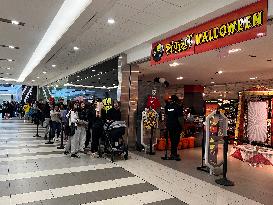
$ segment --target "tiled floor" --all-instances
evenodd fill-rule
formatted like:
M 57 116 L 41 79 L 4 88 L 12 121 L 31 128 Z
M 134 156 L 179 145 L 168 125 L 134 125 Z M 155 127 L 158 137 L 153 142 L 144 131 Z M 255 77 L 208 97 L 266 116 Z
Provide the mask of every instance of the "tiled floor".
M 228 178 L 232 180 L 236 185 L 233 187 L 220 187 L 222 188 L 248 198 L 256 201 L 263 204 L 269 205 L 273 205 L 273 166 L 253 167 L 249 166 L 249 164 L 236 159 L 232 157 L 228 157 Z M 192 149 L 180 150 L 180 155 L 182 159 L 180 162 L 170 161 L 163 161 L 160 157 L 164 155 L 164 152 L 157 151 L 156 155 L 148 155 L 141 152 L 133 152 L 139 155 L 156 162 L 169 167 L 173 169 L 204 181 L 217 186 L 214 180 L 220 177 L 218 177 L 209 175 L 208 173 L 199 171 L 196 169 L 201 163 L 201 148 L 196 148 Z
M 185 203 L 130 172 L 120 166 L 105 159 L 96 158 L 92 156 L 82 154 L 81 159 L 74 159 L 64 155 L 62 150 L 57 150 L 55 145 L 45 145 L 43 138 L 34 138 L 36 127 L 29 123 L 25 123 L 19 120 L 0 120 L 0 205 L 13 205 L 17 204 L 40 205 L 67 205 L 90 204 L 119 204 L 134 205 L 153 204 L 157 205 L 161 204 L 176 205 Z M 41 128 L 40 133 L 43 137 L 43 129 Z
M 56 149 L 56 145 L 45 145 L 43 138 L 34 138 L 35 130 L 34 125 L 17 120 L 11 120 L 7 121 L 1 120 L 0 125 L 0 205 L 13 205 L 17 204 L 32 205 L 76 205 L 80 204 L 103 205 L 141 205 L 145 204 L 158 205 L 171 205 L 190 204 L 195 205 L 217 204 L 221 205 L 230 204 L 242 204 L 252 205 L 259 203 L 191 176 L 148 159 L 132 153 L 130 153 L 130 159 L 126 161 L 122 160 L 112 163 L 107 159 L 102 159 L 87 155 L 82 155 L 80 159 L 73 159 L 63 154 L 62 151 Z

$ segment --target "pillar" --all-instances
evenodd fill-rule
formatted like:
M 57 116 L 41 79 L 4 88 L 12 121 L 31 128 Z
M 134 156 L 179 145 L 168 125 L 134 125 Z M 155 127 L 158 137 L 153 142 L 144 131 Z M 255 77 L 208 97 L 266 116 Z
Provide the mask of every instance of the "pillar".
M 138 81 L 139 69 L 138 65 L 129 65 L 125 63 L 126 61 L 126 57 L 124 54 L 121 59 L 122 59 L 123 63 L 118 65 L 121 70 L 121 79 L 122 79 L 120 83 L 121 89 L 120 96 L 121 108 L 122 120 L 126 121 L 127 123 L 127 128 L 125 136 L 125 140 L 127 140 L 128 145 L 130 148 L 134 148 L 136 143 L 136 114 L 138 98 Z

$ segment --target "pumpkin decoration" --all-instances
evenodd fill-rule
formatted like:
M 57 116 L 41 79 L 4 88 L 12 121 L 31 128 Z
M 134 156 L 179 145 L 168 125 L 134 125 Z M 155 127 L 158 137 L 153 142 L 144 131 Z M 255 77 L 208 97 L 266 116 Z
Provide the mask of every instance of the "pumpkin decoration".
M 194 148 L 194 146 L 195 138 L 193 137 L 189 137 L 188 140 L 188 147 L 190 148 Z

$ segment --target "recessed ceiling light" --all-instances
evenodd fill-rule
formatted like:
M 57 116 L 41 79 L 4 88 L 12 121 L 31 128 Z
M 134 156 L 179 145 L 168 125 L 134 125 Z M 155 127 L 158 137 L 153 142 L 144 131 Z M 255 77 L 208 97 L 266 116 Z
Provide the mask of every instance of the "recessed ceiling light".
M 212 81 L 211 84 L 215 84 L 216 83 Z
M 35 80 L 32 80 L 32 82 L 35 82 Z
M 181 64 L 177 63 L 178 62 L 172 62 L 174 63 L 168 65 L 171 67 L 175 67 Z
M 256 80 L 258 78 L 256 77 L 250 77 L 250 80 Z
M 74 46 L 73 48 L 75 51 L 79 50 L 79 47 Z
M 95 72 L 97 70 L 92 70 L 92 72 Z
M 76 80 L 79 81 L 79 80 L 80 79 Z
M 78 79 L 80 76 L 77 76 Z
M 38 76 L 35 78 L 39 79 L 41 77 Z
M 109 23 L 107 24 L 114 24 L 115 22 L 116 21 L 112 18 L 109 18 L 107 22 Z
M 241 49 L 239 48 L 233 48 L 235 49 L 231 49 L 227 52 L 230 54 L 235 53 L 241 51 Z
M 43 74 L 46 74 L 48 72 L 44 71 L 43 70 Z
M 19 22 L 15 20 L 12 20 L 11 23 L 15 25 L 19 25 Z
M 11 45 L 7 46 L 12 49 L 16 48 L 15 47 Z
M 219 73 L 217 74 L 222 74 L 224 72 L 221 70 L 217 72 Z
M 181 76 L 176 78 L 178 79 L 176 80 L 182 80 L 184 78 Z
M 55 63 L 54 65 L 53 63 L 52 67 L 56 67 Z
M 14 60 L 10 59 L 7 59 L 7 61 L 12 62 Z
M 7 70 L 10 70 L 12 68 L 8 67 Z

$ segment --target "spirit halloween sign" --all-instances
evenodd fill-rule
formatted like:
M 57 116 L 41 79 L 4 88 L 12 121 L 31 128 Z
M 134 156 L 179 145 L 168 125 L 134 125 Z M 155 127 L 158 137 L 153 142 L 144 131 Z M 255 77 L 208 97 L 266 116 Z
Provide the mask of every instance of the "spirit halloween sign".
M 151 64 L 154 65 L 190 55 L 199 53 L 237 43 L 258 37 L 262 34 L 266 34 L 267 26 L 267 0 L 261 0 L 257 2 L 245 7 L 217 18 L 206 23 L 158 42 L 153 43 L 151 55 Z

